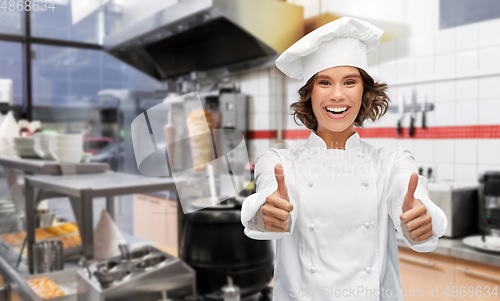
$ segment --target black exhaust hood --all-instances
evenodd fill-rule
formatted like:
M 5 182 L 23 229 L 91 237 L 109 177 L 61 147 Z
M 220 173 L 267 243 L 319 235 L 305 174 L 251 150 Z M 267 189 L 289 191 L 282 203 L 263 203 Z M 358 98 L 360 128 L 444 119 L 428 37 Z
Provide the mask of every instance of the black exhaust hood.
M 187 74 L 192 71 L 206 71 L 239 65 L 242 69 L 267 60 L 273 60 L 288 47 L 303 36 L 303 10 L 301 6 L 273 0 L 184 0 L 157 12 L 153 12 L 143 20 L 123 27 L 119 30 L 107 36 L 104 40 L 104 49 L 110 54 L 159 80 L 163 81 Z

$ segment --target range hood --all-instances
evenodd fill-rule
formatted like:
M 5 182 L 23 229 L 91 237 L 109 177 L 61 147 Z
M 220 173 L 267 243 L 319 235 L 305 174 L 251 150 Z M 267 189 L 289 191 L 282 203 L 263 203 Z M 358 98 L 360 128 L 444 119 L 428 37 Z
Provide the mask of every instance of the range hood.
M 103 44 L 105 51 L 128 64 L 161 81 L 175 78 L 193 71 L 208 71 L 223 68 L 243 68 L 275 59 L 285 50 L 304 35 L 303 7 L 276 0 L 183 0 L 156 12 L 153 7 L 148 8 L 151 12 L 149 16 L 132 24 L 122 24 L 121 29 L 105 37 Z

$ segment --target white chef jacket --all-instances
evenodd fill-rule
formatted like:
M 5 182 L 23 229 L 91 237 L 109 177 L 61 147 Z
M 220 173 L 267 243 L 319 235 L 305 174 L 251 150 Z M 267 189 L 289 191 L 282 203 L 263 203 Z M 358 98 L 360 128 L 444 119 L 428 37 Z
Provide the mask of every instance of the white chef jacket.
M 360 139 L 357 132 L 347 139 L 344 150 L 328 149 L 324 140 L 313 131 L 305 143 L 298 147 L 287 149 L 271 149 L 257 158 L 255 169 L 256 192 L 244 200 L 241 213 L 241 222 L 245 226 L 244 233 L 251 238 L 261 240 L 276 240 L 276 255 L 273 286 L 273 300 L 403 300 L 397 253 L 396 230 L 403 235 L 405 243 L 416 252 L 431 252 L 437 247 L 438 240 L 444 233 L 447 226 L 447 219 L 443 211 L 430 200 L 425 177 L 420 176 L 414 196 L 424 204 L 432 218 L 433 237 L 419 243 L 410 239 L 405 225 L 400 219 L 403 201 L 411 174 L 417 171 L 414 158 L 409 150 L 402 148 L 376 147 Z M 261 208 L 266 198 L 277 189 L 274 171 L 275 163 L 282 163 L 290 201 L 294 205 L 289 232 L 270 232 L 264 229 Z

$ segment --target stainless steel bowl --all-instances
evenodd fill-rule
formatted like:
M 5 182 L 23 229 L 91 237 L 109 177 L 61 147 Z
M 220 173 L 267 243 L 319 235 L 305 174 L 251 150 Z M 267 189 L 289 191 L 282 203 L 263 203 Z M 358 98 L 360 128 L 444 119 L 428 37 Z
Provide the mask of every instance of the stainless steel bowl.
M 107 270 L 107 271 L 111 270 L 119 265 L 119 263 L 115 261 L 105 261 L 97 264 L 98 269 Z
M 125 269 L 116 269 L 118 270 L 111 271 L 110 274 L 115 282 L 121 281 L 126 277 L 129 275 L 130 275 L 130 271 Z
M 136 266 L 139 269 L 145 269 L 154 267 L 166 261 L 167 259 L 166 255 L 160 254 L 155 254 L 153 255 L 147 256 L 140 261 Z
M 126 269 L 115 268 L 115 269 L 111 271 L 107 270 L 96 271 L 94 272 L 94 276 L 95 276 L 102 287 L 107 287 L 111 286 L 114 282 L 118 282 L 123 280 L 124 279 L 129 275 L 130 275 L 130 271 Z

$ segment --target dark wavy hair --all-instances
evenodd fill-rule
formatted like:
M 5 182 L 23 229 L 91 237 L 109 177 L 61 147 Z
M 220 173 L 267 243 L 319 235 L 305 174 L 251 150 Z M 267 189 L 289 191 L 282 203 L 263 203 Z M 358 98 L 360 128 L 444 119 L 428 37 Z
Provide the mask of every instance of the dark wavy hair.
M 385 92 L 387 89 L 387 84 L 383 83 L 375 82 L 371 76 L 363 70 L 358 68 L 363 81 L 363 94 L 362 101 L 359 112 L 353 124 L 358 127 L 362 127 L 365 120 L 368 119 L 375 121 L 382 117 L 387 111 L 390 100 Z M 290 107 L 294 112 L 289 115 L 293 115 L 295 123 L 301 125 L 297 122 L 297 118 L 309 129 L 316 131 L 318 126 L 318 123 L 313 111 L 311 103 L 311 97 L 314 85 L 318 75 L 317 73 L 309 79 L 306 84 L 299 89 L 298 93 L 300 97 L 300 100 L 290 105 Z

